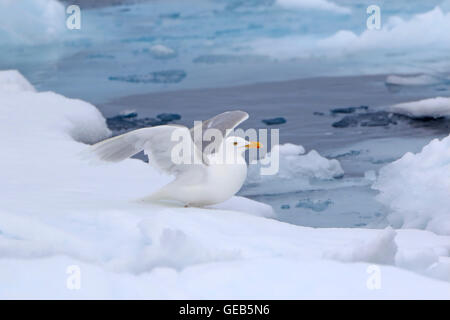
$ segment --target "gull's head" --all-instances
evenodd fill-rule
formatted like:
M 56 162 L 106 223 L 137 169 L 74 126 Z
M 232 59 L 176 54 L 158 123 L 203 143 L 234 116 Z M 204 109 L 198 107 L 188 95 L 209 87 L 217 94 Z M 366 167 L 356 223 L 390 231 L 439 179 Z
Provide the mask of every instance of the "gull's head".
M 262 147 L 262 144 L 256 141 L 248 141 L 240 137 L 235 137 L 231 136 L 225 139 L 225 146 L 226 150 L 235 150 L 237 154 L 241 154 L 247 150 L 252 149 L 258 149 Z

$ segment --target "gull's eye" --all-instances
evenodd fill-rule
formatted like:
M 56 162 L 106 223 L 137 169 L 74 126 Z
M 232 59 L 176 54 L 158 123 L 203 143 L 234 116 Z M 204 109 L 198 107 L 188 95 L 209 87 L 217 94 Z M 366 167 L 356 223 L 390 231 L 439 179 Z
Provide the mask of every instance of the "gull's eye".
M 239 142 L 235 142 L 232 144 L 236 146 L 238 143 Z

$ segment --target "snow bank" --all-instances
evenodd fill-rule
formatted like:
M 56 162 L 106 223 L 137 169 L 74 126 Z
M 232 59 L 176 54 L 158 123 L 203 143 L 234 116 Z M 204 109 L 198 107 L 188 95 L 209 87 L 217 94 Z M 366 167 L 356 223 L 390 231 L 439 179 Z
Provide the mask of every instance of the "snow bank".
M 350 262 L 359 261 L 363 261 L 381 264 L 393 264 L 397 253 L 397 246 L 395 242 L 396 233 L 392 228 L 388 228 L 375 237 L 375 238 L 368 241 L 356 244 L 353 246 L 345 247 L 340 250 L 336 250 L 329 252 L 325 252 L 325 257 L 332 258 L 341 261 Z
M 111 132 L 107 127 L 105 120 L 97 108 L 86 102 L 79 100 L 66 98 L 52 92 L 45 92 L 37 93 L 34 87 L 16 70 L 9 70 L 7 71 L 0 71 L 0 102 L 1 108 L 0 119 L 4 121 L 6 130 L 10 128 L 7 124 L 15 121 L 25 123 L 29 122 L 33 125 L 23 127 L 23 130 L 17 132 L 16 137 L 25 137 L 34 131 L 38 137 L 41 133 L 44 137 L 53 136 L 68 136 L 73 140 L 86 143 L 93 143 L 106 138 L 110 136 Z
M 378 199 L 392 210 L 389 219 L 394 227 L 427 229 L 440 234 L 450 235 L 450 135 L 446 138 L 441 140 L 436 139 L 432 141 L 417 154 L 407 153 L 400 159 L 382 168 L 373 188 L 380 191 Z
M 63 5 L 59 2 L 55 0 L 22 0 L 18 1 L 10 0 L 0 0 L 0 42 L 2 45 L 7 44 L 32 44 L 46 42 L 56 39 L 59 34 L 65 29 L 65 10 Z
M 391 112 L 407 115 L 407 116 L 419 118 L 424 117 L 431 117 L 435 118 L 444 117 L 450 117 L 450 98 L 446 97 L 437 97 L 417 101 L 401 103 L 393 105 L 389 108 Z
M 277 4 L 288 9 L 312 9 L 330 11 L 343 14 L 347 14 L 351 13 L 351 9 L 336 4 L 332 2 L 325 0 L 276 0 Z
M 269 205 L 259 202 L 247 198 L 241 197 L 236 196 L 222 203 L 214 205 L 213 207 L 218 209 L 225 210 L 233 210 L 240 207 L 245 208 L 246 212 L 256 216 L 265 217 L 274 217 L 275 213 L 272 207 Z
M 23 91 L 36 92 L 35 88 L 16 70 L 9 70 L 5 71 L 0 71 L 0 92 L 18 92 Z
M 147 195 L 169 181 L 170 177 L 162 176 L 142 161 L 131 159 L 112 165 L 104 164 L 90 165 L 77 156 L 87 145 L 76 141 L 96 140 L 109 135 L 105 122 L 92 104 L 66 98 L 50 92 L 17 91 L 0 94 L 0 129 L 1 167 L 8 170 L 0 170 L 0 280 L 2 287 L 0 298 L 68 298 L 72 299 L 125 298 L 254 298 L 450 298 L 448 283 L 430 278 L 446 279 L 442 276 L 448 268 L 449 236 L 436 236 L 429 231 L 350 229 L 316 229 L 297 226 L 262 217 L 271 211 L 267 206 L 238 197 L 212 208 L 202 209 L 160 204 L 146 204 L 135 200 Z M 381 290 L 371 290 L 366 284 L 374 263 L 380 263 Z M 69 285 L 73 269 L 80 271 L 80 290 L 72 290 Z M 424 277 L 397 267 L 397 257 L 401 254 L 401 264 L 430 277 Z M 431 258 L 422 252 L 429 250 L 436 255 Z
M 262 161 L 269 159 L 275 154 L 279 153 L 279 169 L 277 173 L 273 175 L 261 175 L 261 167 L 264 166 L 261 161 L 256 165 L 249 166 L 249 169 L 247 181 L 241 193 L 245 195 L 268 194 L 274 194 L 302 190 L 309 190 L 315 188 L 315 183 L 321 181 L 337 179 L 343 176 L 344 172 L 338 160 L 332 159 L 330 160 L 320 155 L 317 151 L 313 150 L 306 154 L 302 146 L 286 143 L 288 144 L 278 145 L 273 147 L 271 152 Z

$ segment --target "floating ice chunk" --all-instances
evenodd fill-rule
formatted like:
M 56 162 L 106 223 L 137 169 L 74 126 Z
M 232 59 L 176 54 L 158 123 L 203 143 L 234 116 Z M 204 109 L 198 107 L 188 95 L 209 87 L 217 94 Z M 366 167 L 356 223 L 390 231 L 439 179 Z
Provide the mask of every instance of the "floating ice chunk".
M 7 70 L 5 71 L 0 71 L 0 92 L 14 92 L 27 91 L 36 92 L 35 88 L 31 85 L 27 79 L 22 76 L 17 70 Z
M 277 176 L 283 178 L 291 178 L 296 176 L 316 178 L 319 179 L 332 179 L 341 177 L 344 173 L 338 161 L 334 159 L 330 160 L 321 156 L 316 150 L 312 150 L 308 153 L 303 155 L 304 151 L 303 147 L 299 148 L 299 154 L 295 154 L 291 153 L 292 149 L 292 145 L 287 148 L 280 146 L 280 170 Z
M 259 194 L 275 194 L 293 191 L 313 189 L 313 184 L 317 181 L 331 180 L 342 177 L 344 172 L 338 160 L 334 159 L 330 160 L 321 156 L 317 151 L 313 150 L 306 154 L 303 147 L 290 144 L 273 146 L 271 153 L 267 154 L 263 162 L 271 159 L 272 155 L 279 154 L 279 171 L 272 175 L 261 175 L 260 169 L 262 165 L 261 160 L 256 164 L 250 165 L 249 168 L 247 181 L 241 193 L 246 195 Z
M 172 58 L 176 56 L 176 51 L 166 46 L 159 44 L 158 44 L 150 47 L 150 52 L 154 58 L 161 59 L 167 59 Z
M 432 85 L 442 83 L 442 79 L 438 77 L 426 74 L 419 74 L 421 75 L 407 76 L 403 76 L 391 75 L 387 76 L 385 81 L 386 85 L 390 85 L 411 86 L 417 86 Z
M 429 117 L 433 118 L 446 117 L 450 117 L 450 98 L 446 97 L 435 97 L 437 98 L 432 98 L 415 101 L 396 104 L 390 107 L 390 111 L 400 114 L 406 115 L 411 117 L 420 118 Z
M 341 6 L 329 1 L 325 0 L 276 0 L 276 3 L 281 6 L 285 7 L 289 9 L 312 9 L 330 11 L 342 14 L 347 14 L 351 13 L 351 9 Z
M 396 227 L 427 229 L 440 234 L 450 235 L 450 136 L 441 140 L 435 139 L 423 148 L 421 152 L 416 154 L 408 153 L 398 160 L 380 169 L 378 180 L 374 183 L 373 188 L 381 192 L 376 198 L 390 208 L 392 212 L 388 217 L 392 225 Z
M 305 150 L 303 146 L 290 143 L 286 143 L 281 145 L 277 145 L 272 148 L 272 152 L 277 152 L 281 155 L 285 156 L 294 155 L 301 155 L 305 153 Z

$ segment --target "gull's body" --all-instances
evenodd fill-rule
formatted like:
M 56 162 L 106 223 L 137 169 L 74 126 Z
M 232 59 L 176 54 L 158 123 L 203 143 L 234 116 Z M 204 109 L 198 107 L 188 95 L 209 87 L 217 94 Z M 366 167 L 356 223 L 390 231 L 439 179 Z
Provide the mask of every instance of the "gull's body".
M 203 175 L 193 171 L 180 175 L 174 180 L 147 198 L 149 200 L 175 200 L 191 206 L 201 206 L 210 205 L 222 202 L 228 199 L 234 195 L 240 190 L 246 179 L 247 175 L 247 166 L 243 157 L 239 155 L 238 161 L 241 163 L 225 164 L 211 164 L 205 167 Z
M 207 143 L 203 140 L 198 141 L 193 138 L 195 127 L 190 130 L 186 127 L 174 125 L 165 125 L 135 130 L 122 135 L 101 142 L 91 147 L 92 152 L 102 160 L 115 162 L 123 160 L 143 150 L 148 155 L 150 164 L 156 168 L 175 176 L 174 180 L 143 200 L 151 201 L 168 200 L 178 201 L 188 206 L 201 206 L 210 205 L 222 202 L 230 198 L 239 191 L 245 181 L 247 174 L 247 166 L 243 154 L 247 148 L 259 148 L 259 144 L 255 142 L 250 142 L 238 137 L 227 136 L 227 130 L 233 129 L 248 117 L 247 113 L 240 111 L 234 111 L 224 113 L 202 123 L 202 130 L 213 129 L 221 131 L 223 139 L 216 141 L 218 148 L 213 152 L 204 152 L 211 143 Z M 172 152 L 178 142 L 173 139 L 174 133 L 189 142 L 192 151 L 192 163 L 181 163 L 174 160 Z

